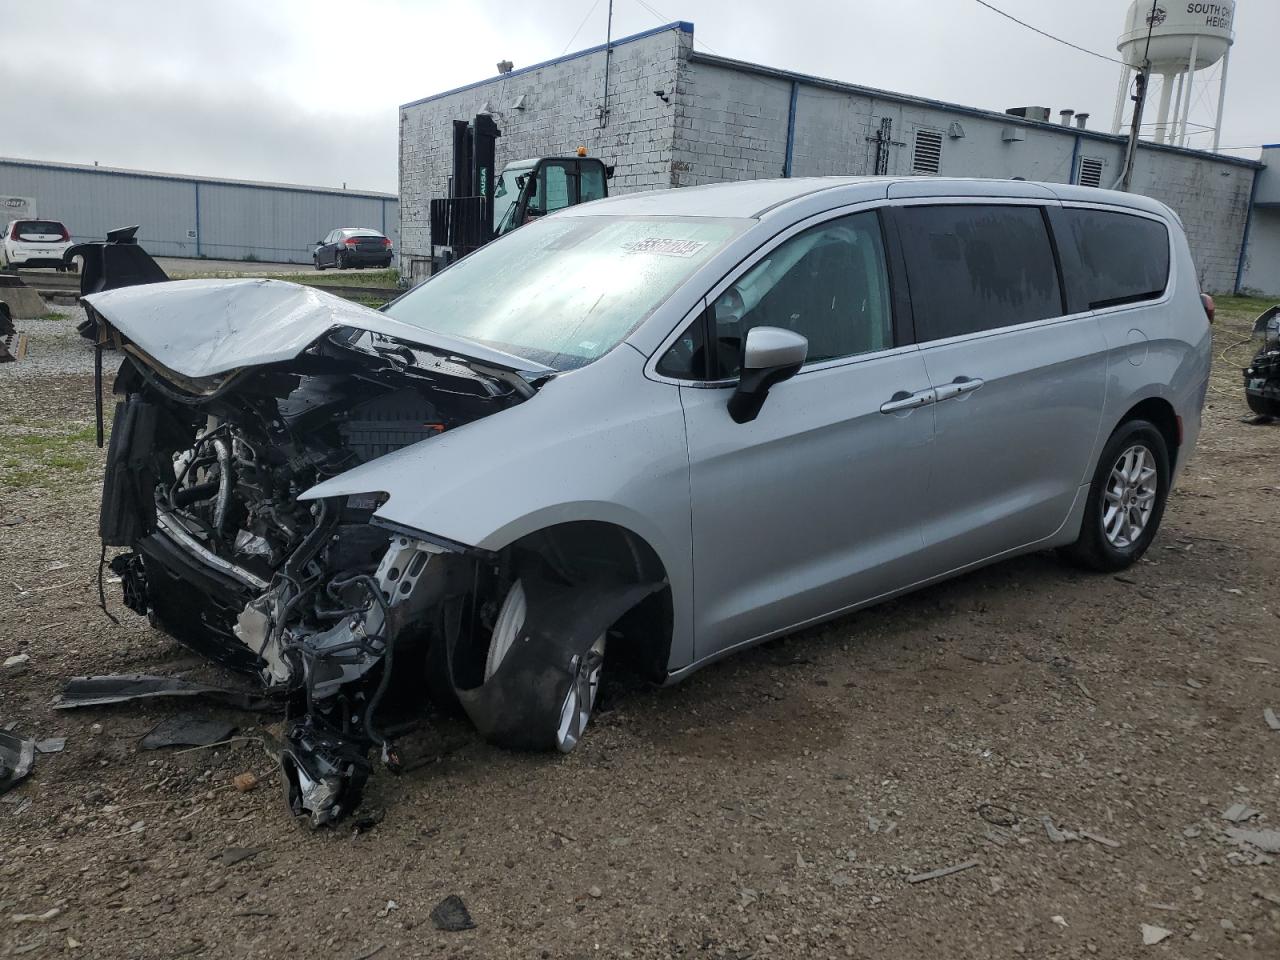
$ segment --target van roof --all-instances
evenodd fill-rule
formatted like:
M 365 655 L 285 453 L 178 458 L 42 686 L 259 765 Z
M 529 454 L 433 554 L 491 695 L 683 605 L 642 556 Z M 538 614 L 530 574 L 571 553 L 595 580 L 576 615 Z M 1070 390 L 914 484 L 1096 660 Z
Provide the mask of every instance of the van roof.
M 804 177 L 796 178 L 748 180 L 616 195 L 564 211 L 573 216 L 600 215 L 760 218 L 800 200 L 830 200 L 832 205 L 890 198 L 925 197 L 1025 198 L 1103 203 L 1128 207 L 1170 218 L 1172 212 L 1162 203 L 1141 195 L 1072 185 L 995 179 L 922 177 Z

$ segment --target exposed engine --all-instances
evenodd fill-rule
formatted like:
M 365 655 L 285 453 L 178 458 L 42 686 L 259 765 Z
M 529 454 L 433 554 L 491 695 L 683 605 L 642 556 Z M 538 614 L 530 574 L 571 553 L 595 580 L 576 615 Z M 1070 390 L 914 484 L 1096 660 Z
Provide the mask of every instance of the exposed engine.
M 378 713 L 396 654 L 426 643 L 448 578 L 447 565 L 429 561 L 444 550 L 372 521 L 381 493 L 308 501 L 298 496 L 329 477 L 521 402 L 533 389 L 502 371 L 490 371 L 367 333 L 347 331 L 327 336 L 290 362 L 247 369 L 199 383 L 163 375 L 141 354 L 125 360 L 116 382 L 118 402 L 108 460 L 101 525 L 104 544 L 133 548 L 111 561 L 124 582 L 125 602 L 181 641 L 233 669 L 251 673 L 291 702 L 285 765 L 293 808 L 319 825 L 353 809 L 369 771 L 368 747 L 380 748 L 384 762 L 396 763 L 389 739 L 380 731 Z

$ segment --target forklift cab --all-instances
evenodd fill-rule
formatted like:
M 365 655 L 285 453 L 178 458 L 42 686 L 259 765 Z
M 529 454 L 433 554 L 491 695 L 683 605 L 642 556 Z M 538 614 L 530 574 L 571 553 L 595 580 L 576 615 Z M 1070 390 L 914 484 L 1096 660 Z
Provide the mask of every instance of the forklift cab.
M 607 196 L 607 179 L 610 172 L 600 159 L 589 157 L 556 157 L 529 159 L 508 164 L 497 179 L 493 202 L 495 234 L 500 236 L 532 220 L 567 207 Z

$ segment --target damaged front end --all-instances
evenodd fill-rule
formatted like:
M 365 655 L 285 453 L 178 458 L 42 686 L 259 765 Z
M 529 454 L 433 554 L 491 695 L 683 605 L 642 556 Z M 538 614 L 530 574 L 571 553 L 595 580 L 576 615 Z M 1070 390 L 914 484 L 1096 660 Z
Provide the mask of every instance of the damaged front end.
M 462 546 L 396 529 L 373 515 L 386 497 L 379 491 L 307 501 L 302 495 L 327 478 L 520 404 L 534 394 L 539 373 L 519 372 L 366 329 L 332 325 L 288 359 L 273 355 L 215 373 L 180 372 L 155 358 L 111 319 L 110 302 L 90 301 L 101 342 L 126 354 L 114 385 L 117 401 L 107 460 L 100 528 L 104 546 L 128 548 L 110 561 L 121 579 L 125 604 L 189 647 L 236 671 L 249 674 L 288 701 L 282 761 L 292 810 L 321 826 L 355 809 L 371 767 L 371 750 L 392 768 L 398 760 L 382 719 L 384 700 L 400 662 L 424 664 L 431 647 L 445 636 L 444 616 L 473 588 L 483 556 Z

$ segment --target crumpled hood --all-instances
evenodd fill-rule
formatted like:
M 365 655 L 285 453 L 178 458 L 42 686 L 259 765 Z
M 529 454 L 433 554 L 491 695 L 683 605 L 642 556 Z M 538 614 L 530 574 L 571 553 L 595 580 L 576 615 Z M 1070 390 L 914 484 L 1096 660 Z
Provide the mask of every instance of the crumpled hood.
M 262 278 L 184 280 L 125 287 L 83 297 L 95 311 L 142 351 L 170 370 L 196 380 L 244 367 L 291 360 L 324 334 L 341 327 L 356 328 L 508 370 L 537 374 L 551 372 L 543 365 L 468 341 L 400 322 L 379 311 L 337 297 L 315 287 Z

